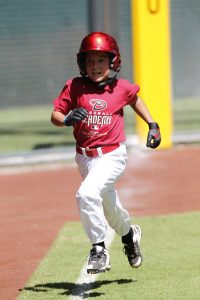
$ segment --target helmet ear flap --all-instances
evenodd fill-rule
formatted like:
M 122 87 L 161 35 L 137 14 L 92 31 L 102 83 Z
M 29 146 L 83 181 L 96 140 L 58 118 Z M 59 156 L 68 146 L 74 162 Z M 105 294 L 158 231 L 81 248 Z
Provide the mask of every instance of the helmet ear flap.
M 111 58 L 110 62 L 111 60 L 110 65 L 110 69 L 114 71 L 119 72 L 121 67 L 121 58 L 118 57 L 111 54 Z
M 114 63 L 116 59 L 116 58 L 117 57 L 112 54 L 110 54 L 110 69 L 112 70 L 114 66 Z

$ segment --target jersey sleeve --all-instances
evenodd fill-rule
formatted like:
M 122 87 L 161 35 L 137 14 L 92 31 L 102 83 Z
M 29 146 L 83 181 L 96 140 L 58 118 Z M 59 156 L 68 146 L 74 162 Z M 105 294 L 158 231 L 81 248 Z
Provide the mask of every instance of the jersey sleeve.
M 130 83 L 128 87 L 128 102 L 129 106 L 131 104 L 135 104 L 135 103 L 137 99 L 137 93 L 139 92 L 140 88 L 137 84 L 132 84 Z
M 71 110 L 74 108 L 74 102 L 70 91 L 71 81 L 67 81 L 60 94 L 53 102 L 54 106 L 54 111 L 57 111 L 63 113 L 65 115 Z

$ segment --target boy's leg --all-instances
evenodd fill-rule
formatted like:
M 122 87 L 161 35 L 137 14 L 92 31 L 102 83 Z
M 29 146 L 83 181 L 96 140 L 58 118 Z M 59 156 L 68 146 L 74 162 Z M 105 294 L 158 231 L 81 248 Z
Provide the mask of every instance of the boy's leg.
M 142 254 L 140 248 L 141 234 L 142 236 L 140 225 L 130 225 L 130 221 L 128 212 L 123 208 L 119 200 L 117 191 L 111 190 L 103 196 L 104 201 L 103 202 L 104 212 L 109 224 L 122 238 L 122 242 L 124 245 L 124 252 L 128 259 L 129 263 L 131 267 L 135 268 L 139 267 L 142 263 Z
M 78 205 L 80 212 L 80 217 L 85 230 L 87 234 L 93 245 L 90 254 L 88 265 L 88 271 L 93 273 L 97 272 L 104 271 L 109 268 L 109 260 L 106 258 L 109 258 L 108 253 L 104 250 L 106 249 L 96 244 L 104 242 L 107 228 L 106 223 L 102 201 L 103 201 L 102 196 L 114 184 L 117 179 L 123 172 L 125 168 L 126 162 L 126 157 L 120 154 L 116 156 L 112 155 L 111 157 L 105 156 L 92 159 L 86 157 L 82 157 L 78 156 L 76 160 L 79 166 L 80 173 L 81 173 L 84 179 L 78 191 L 76 196 Z M 97 263 L 94 261 L 99 257 L 100 259 L 104 257 L 102 261 L 102 268 L 97 270 L 97 264 L 99 267 L 99 262 Z
M 109 268 L 109 260 L 108 253 L 103 251 L 103 255 L 101 250 L 106 249 L 100 244 L 105 241 L 106 231 L 106 226 L 105 215 L 111 227 L 122 237 L 122 241 L 124 244 L 124 251 L 128 258 L 129 262 L 132 267 L 137 267 L 141 265 L 142 261 L 142 255 L 139 247 L 141 236 L 141 228 L 137 225 L 130 226 L 130 221 L 128 212 L 122 207 L 117 193 L 114 189 L 114 184 L 118 178 L 124 171 L 126 164 L 126 154 L 122 151 L 121 155 L 118 155 L 104 156 L 94 160 L 86 157 L 80 157 L 81 161 L 79 165 L 79 169 L 84 179 L 78 192 L 77 193 L 77 200 L 80 211 L 80 215 L 82 223 L 93 245 L 93 247 L 90 253 L 90 257 L 93 262 L 93 267 L 98 264 L 95 263 L 96 255 L 99 256 L 99 250 L 101 251 L 100 256 L 104 255 L 104 262 L 106 261 L 108 265 L 104 265 L 102 271 Z M 99 246 L 103 249 L 98 248 L 95 246 Z
M 79 166 L 80 173 L 85 176 L 76 196 L 77 202 L 79 208 L 81 221 L 89 238 L 93 244 L 99 243 L 105 241 L 106 229 L 106 223 L 104 214 L 103 203 L 103 196 L 110 190 L 112 190 L 114 184 L 123 172 L 125 168 L 126 164 L 126 152 L 124 152 L 123 146 L 122 149 L 118 149 L 101 157 L 98 157 L 94 159 L 91 159 L 87 157 L 77 156 L 76 160 Z M 128 226 L 126 232 L 128 232 Z
M 114 229 L 116 233 L 122 236 L 127 234 L 130 228 L 130 218 L 128 212 L 123 208 L 118 195 L 117 191 L 113 188 L 103 195 L 103 203 L 104 213 L 107 220 L 110 226 Z

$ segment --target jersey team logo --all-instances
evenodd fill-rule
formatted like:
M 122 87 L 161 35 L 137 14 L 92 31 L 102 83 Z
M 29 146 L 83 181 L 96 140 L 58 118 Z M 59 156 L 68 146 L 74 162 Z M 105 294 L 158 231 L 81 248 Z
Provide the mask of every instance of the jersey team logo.
M 90 127 L 94 130 L 99 130 L 99 125 L 93 125 Z
M 91 99 L 89 102 L 92 107 L 93 110 L 97 111 L 104 110 L 107 106 L 107 105 L 106 101 L 99 99 Z

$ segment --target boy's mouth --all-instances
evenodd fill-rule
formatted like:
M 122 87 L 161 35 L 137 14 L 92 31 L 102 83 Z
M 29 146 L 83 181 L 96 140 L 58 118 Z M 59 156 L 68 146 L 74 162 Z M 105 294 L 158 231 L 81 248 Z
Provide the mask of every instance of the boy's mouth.
M 94 72 L 91 74 L 96 75 L 101 75 L 101 72 Z

